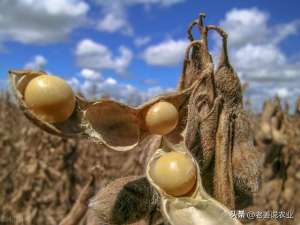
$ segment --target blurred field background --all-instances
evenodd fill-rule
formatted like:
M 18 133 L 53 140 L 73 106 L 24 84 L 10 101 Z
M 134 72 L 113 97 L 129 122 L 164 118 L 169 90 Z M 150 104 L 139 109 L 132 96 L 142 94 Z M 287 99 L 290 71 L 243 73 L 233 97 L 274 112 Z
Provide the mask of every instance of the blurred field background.
M 68 140 L 49 135 L 33 125 L 27 120 L 14 103 L 11 95 L 2 91 L 0 100 L 0 206 L 1 224 L 9 224 L 9 218 L 18 219 L 27 225 L 54 225 L 59 223 L 69 211 L 74 203 L 79 192 L 91 174 L 96 175 L 96 188 L 99 189 L 118 177 L 143 174 L 143 168 L 146 158 L 147 152 L 137 149 L 127 153 L 109 151 L 98 145 L 82 140 Z M 300 112 L 287 114 L 279 105 L 278 99 L 266 102 L 264 112 L 257 114 L 251 113 L 256 137 L 256 144 L 265 159 L 262 187 L 255 195 L 253 204 L 245 210 L 255 211 L 289 211 L 293 213 L 294 219 L 249 220 L 250 224 L 272 225 L 287 224 L 300 225 Z M 277 120 L 277 126 L 270 125 Z M 269 128 L 274 130 L 271 133 L 267 132 Z
M 101 188 L 109 182 L 118 177 L 124 176 L 141 174 L 144 160 L 143 153 L 135 151 L 129 153 L 115 152 L 108 151 L 102 147 L 83 140 L 67 140 L 52 136 L 42 131 L 30 123 L 23 115 L 13 102 L 9 94 L 5 93 L 1 93 L 0 102 L 0 224 L 11 218 L 24 219 L 28 225 L 31 224 L 58 224 L 71 208 L 77 197 L 79 192 L 91 174 L 96 174 L 97 178 L 97 188 Z

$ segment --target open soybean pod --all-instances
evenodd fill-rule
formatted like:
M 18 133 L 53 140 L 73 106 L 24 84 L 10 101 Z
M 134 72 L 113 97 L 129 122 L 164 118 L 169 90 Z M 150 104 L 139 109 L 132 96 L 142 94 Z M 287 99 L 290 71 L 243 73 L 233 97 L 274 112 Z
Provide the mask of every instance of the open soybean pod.
M 164 218 L 170 225 L 219 225 L 221 224 L 226 225 L 242 225 L 237 219 L 233 218 L 230 210 L 220 203 L 215 200 L 206 193 L 202 185 L 199 166 L 195 160 L 190 154 L 183 143 L 172 145 L 166 141 L 160 150 L 159 148 L 149 160 L 146 171 L 147 177 L 149 181 L 159 193 L 161 198 L 161 211 Z M 160 163 L 167 163 L 167 160 L 162 158 L 173 158 L 168 156 L 169 154 L 177 155 L 177 162 L 171 161 L 171 167 L 175 167 L 174 163 L 176 164 L 176 168 L 178 175 L 175 179 L 177 181 L 171 181 L 172 185 L 184 184 L 188 187 L 186 189 L 182 188 L 177 189 L 185 190 L 185 192 L 177 193 L 170 192 L 171 188 L 157 177 L 157 167 L 161 167 Z M 187 163 L 189 160 L 193 165 Z M 194 183 L 190 180 L 194 179 Z M 193 183 L 192 189 L 191 187 L 192 182 Z
M 77 96 L 76 95 L 75 99 L 73 111 L 65 121 L 57 123 L 52 123 L 44 121 L 40 116 L 33 112 L 32 108 L 26 103 L 25 98 L 25 94 L 26 90 L 30 83 L 40 77 L 44 76 L 46 73 L 27 70 L 21 70 L 15 71 L 9 71 L 10 80 L 11 82 L 12 90 L 17 100 L 18 104 L 20 108 L 27 118 L 40 128 L 49 133 L 60 136 L 65 137 L 80 137 L 83 133 L 80 123 L 82 116 L 81 110 L 91 103 Z M 49 94 L 48 97 L 50 97 L 50 93 L 45 93 L 44 94 L 45 98 L 47 94 Z M 54 108 L 51 110 L 55 111 L 60 109 Z M 34 97 L 39 97 L 38 95 Z M 49 112 L 49 107 L 47 107 Z
M 56 77 L 50 76 L 43 72 L 38 72 L 27 70 L 21 70 L 19 71 L 10 71 L 10 77 L 13 91 L 18 101 L 19 106 L 26 116 L 36 125 L 40 128 L 49 133 L 63 137 L 90 138 L 92 141 L 104 144 L 108 148 L 119 151 L 125 151 L 130 150 L 137 146 L 145 137 L 153 132 L 147 123 L 146 118 L 149 111 L 156 111 L 151 108 L 164 103 L 160 105 L 168 105 L 162 110 L 167 110 L 171 107 L 173 111 L 173 119 L 168 119 L 167 115 L 165 118 L 165 125 L 172 126 L 159 135 L 164 134 L 172 139 L 180 140 L 182 131 L 185 126 L 186 107 L 192 88 L 192 87 L 179 92 L 176 92 L 155 98 L 146 103 L 135 108 L 123 104 L 116 101 L 104 99 L 97 101 L 90 102 L 79 96 L 74 96 L 74 103 L 68 101 L 73 101 L 72 93 L 62 79 Z M 54 96 L 60 104 L 54 104 L 53 101 L 49 111 L 49 105 L 43 106 L 47 113 L 56 113 L 67 104 L 75 106 L 64 116 L 65 120 L 53 121 L 49 121 L 43 117 L 37 114 L 35 109 L 29 105 L 25 98 L 25 94 L 35 80 L 45 77 L 49 80 L 48 77 L 52 77 L 52 80 L 58 81 L 60 85 L 52 85 L 52 89 L 48 89 L 48 93 L 40 93 L 48 97 Z M 43 95 L 39 96 L 39 91 L 34 91 L 34 97 L 43 105 L 42 99 Z M 57 89 L 62 84 L 65 91 L 57 90 Z M 61 99 L 66 100 L 65 104 L 61 104 Z M 70 95 L 70 99 L 65 97 L 66 93 Z M 64 96 L 59 96 L 60 91 L 62 92 Z M 58 93 L 51 95 L 51 91 Z M 45 87 L 40 84 L 40 89 Z

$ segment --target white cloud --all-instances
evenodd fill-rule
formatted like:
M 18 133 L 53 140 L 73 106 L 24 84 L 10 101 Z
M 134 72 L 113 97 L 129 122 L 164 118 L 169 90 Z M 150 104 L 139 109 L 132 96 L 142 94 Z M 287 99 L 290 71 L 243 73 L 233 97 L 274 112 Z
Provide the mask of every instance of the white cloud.
M 283 24 L 281 24 L 277 26 L 273 29 L 276 35 L 272 37 L 272 41 L 274 44 L 278 44 L 279 43 L 289 36 L 297 34 L 298 30 L 300 26 L 300 20 L 296 20 L 289 23 Z
M 76 48 L 75 52 L 79 66 L 83 68 L 94 69 L 98 70 L 101 69 L 110 69 L 114 70 L 119 73 L 124 73 L 132 60 L 133 54 L 130 49 L 123 46 L 119 47 L 119 56 L 114 56 L 108 47 L 100 43 L 97 43 L 90 39 L 84 39 L 79 42 Z
M 121 83 L 115 79 L 111 77 L 106 78 L 97 80 L 97 82 L 89 79 L 84 79 L 81 83 L 77 77 L 72 77 L 67 81 L 72 87 L 75 91 L 79 92 L 89 99 L 98 99 L 105 96 L 118 101 L 126 103 L 133 106 L 136 106 L 149 99 L 160 94 L 171 91 L 171 89 L 164 89 L 158 86 L 151 87 L 144 91 L 139 90 L 130 84 Z
M 272 98 L 277 95 L 278 96 L 285 102 L 289 103 L 291 107 L 291 111 L 294 111 L 295 103 L 297 99 L 300 95 L 300 91 L 299 87 L 298 82 L 291 83 L 287 84 L 286 83 L 278 82 L 274 81 L 276 82 L 263 82 L 265 83 L 257 82 L 251 82 L 245 94 L 246 98 L 250 99 L 252 104 L 251 105 L 251 109 L 255 110 L 256 111 L 260 111 L 262 110 L 263 102 L 264 100 Z
M 300 26 L 300 20 L 296 20 L 288 23 L 271 26 L 268 23 L 270 16 L 267 12 L 260 10 L 256 8 L 251 8 L 247 9 L 234 9 L 230 11 L 225 15 L 225 19 L 220 22 L 220 26 L 221 26 L 230 34 L 229 41 L 229 48 L 239 48 L 247 44 L 251 44 L 255 45 L 259 44 L 279 44 L 283 40 L 289 36 L 297 33 Z
M 291 35 L 297 34 L 300 26 L 300 20 L 292 21 L 284 24 L 270 25 L 269 22 L 270 15 L 267 13 L 256 8 L 248 9 L 233 9 L 226 14 L 225 19 L 220 22 L 220 24 L 228 34 L 230 57 L 233 65 L 236 69 L 242 80 L 250 82 L 250 88 L 245 95 L 254 99 L 255 104 L 262 105 L 262 101 L 267 98 L 276 95 L 286 99 L 288 98 L 293 101 L 300 92 L 300 88 L 294 85 L 300 82 L 300 63 L 292 59 L 282 51 L 280 44 L 284 41 Z
M 269 16 L 266 12 L 261 11 L 255 8 L 250 9 L 234 9 L 228 12 L 221 24 L 228 33 L 229 35 L 229 43 L 230 55 L 234 65 L 242 77 L 244 79 L 248 81 L 263 81 L 268 82 L 276 80 L 281 81 L 288 81 L 300 79 L 300 65 L 292 62 L 283 52 L 280 47 L 280 42 L 291 35 L 296 33 L 300 26 L 299 21 L 295 21 L 285 24 L 281 24 L 279 30 L 279 26 L 271 26 L 267 23 Z
M 80 89 L 80 83 L 79 79 L 75 77 L 71 77 L 71 78 L 67 80 L 67 82 L 74 90 L 79 91 Z
M 117 83 L 118 82 L 114 79 L 110 77 L 106 79 L 104 83 L 108 85 L 116 85 Z
M 101 78 L 101 74 L 99 72 L 89 69 L 85 68 L 81 70 L 80 75 L 84 78 L 88 80 L 100 80 Z
M 258 45 L 248 44 L 236 50 L 235 54 L 233 55 L 235 60 L 240 62 L 238 66 L 245 69 L 255 69 L 256 67 L 263 68 L 266 64 L 270 64 L 275 65 L 284 64 L 286 61 L 285 57 L 276 46 L 272 45 Z
M 105 0 L 95 0 L 102 8 L 102 12 L 103 16 L 99 20 L 97 24 L 97 28 L 102 31 L 105 31 L 110 33 L 117 32 L 127 35 L 131 36 L 135 33 L 128 19 L 127 12 L 127 8 L 134 5 L 142 5 L 149 6 L 154 4 L 163 6 L 167 7 L 186 1 L 184 0 L 115 0 L 111 1 Z
M 169 6 L 180 3 L 186 1 L 184 0 L 116 0 L 112 1 L 102 0 L 96 0 L 99 4 L 107 6 L 107 5 L 111 5 L 115 3 L 118 3 L 126 5 L 144 4 L 158 4 L 164 6 Z
M 219 24 L 229 33 L 229 40 L 230 48 L 237 48 L 250 43 L 255 44 L 260 43 L 266 41 L 268 34 L 267 21 L 270 16 L 266 13 L 261 11 L 255 8 L 249 9 L 234 9 L 230 11 L 226 14 L 225 19 Z
M 170 39 L 156 45 L 148 46 L 150 47 L 146 48 L 143 54 L 143 57 L 146 62 L 147 63 L 151 65 L 162 66 L 172 66 L 177 64 L 181 62 L 184 56 L 184 53 L 188 43 L 186 40 L 176 40 Z
M 149 36 L 146 36 L 142 37 L 138 37 L 134 39 L 134 44 L 138 47 L 140 47 L 147 44 L 151 41 L 151 37 Z
M 60 41 L 64 40 L 72 30 L 78 26 L 83 22 L 90 7 L 82 0 L 49 0 L 45 1 L 35 0 L 12 0 L 14 1 L 4 0 L 0 2 L 0 40 L 4 41 L 11 40 L 17 41 L 23 43 L 37 43 L 39 44 Z
M 111 33 L 115 32 L 119 30 L 125 34 L 132 35 L 133 32 L 131 27 L 128 23 L 125 18 L 119 15 L 113 14 L 114 13 L 110 13 L 106 15 L 105 16 L 102 20 L 99 21 L 97 26 L 99 30 L 104 31 L 110 32 Z
M 174 90 L 170 88 L 166 89 L 165 89 L 160 86 L 156 86 L 148 88 L 147 92 L 145 93 L 144 94 L 146 99 L 150 99 L 151 97 L 160 95 L 164 93 L 173 91 Z
M 131 62 L 133 57 L 133 54 L 129 48 L 122 46 L 118 48 L 120 49 L 119 50 L 120 56 L 115 58 L 113 63 L 111 64 L 114 64 L 114 69 L 115 67 L 116 72 L 121 73 L 125 71 Z
M 44 70 L 45 68 L 46 63 L 47 65 L 47 60 L 44 56 L 40 55 L 37 55 L 33 57 L 32 60 L 25 64 L 24 68 L 28 69 L 37 70 Z
M 281 98 L 287 98 L 289 96 L 289 92 L 287 88 L 285 87 L 283 88 L 278 88 L 276 91 L 276 95 L 277 95 Z
M 110 7 L 105 9 L 105 14 L 103 18 L 99 20 L 97 24 L 97 28 L 101 31 L 105 31 L 110 33 L 114 33 L 115 32 L 120 31 L 120 33 L 131 36 L 132 34 L 133 36 L 133 29 L 129 23 L 127 17 L 126 13 L 122 6 L 119 4 L 112 4 Z

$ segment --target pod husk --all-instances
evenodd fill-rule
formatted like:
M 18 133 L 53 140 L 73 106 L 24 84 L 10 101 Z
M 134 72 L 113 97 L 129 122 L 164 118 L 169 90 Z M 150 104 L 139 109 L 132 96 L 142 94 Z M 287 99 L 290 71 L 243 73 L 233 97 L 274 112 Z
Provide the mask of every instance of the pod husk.
M 148 163 L 146 171 L 147 177 L 149 181 L 156 189 L 159 193 L 161 198 L 161 211 L 165 220 L 171 225 L 217 225 L 221 224 L 228 225 L 241 225 L 241 223 L 236 219 L 232 217 L 230 210 L 220 203 L 215 200 L 207 194 L 202 185 L 199 166 L 192 156 L 190 154 L 183 143 L 170 146 L 167 142 L 166 145 L 156 151 Z M 194 164 L 197 169 L 197 180 L 196 185 L 192 192 L 185 196 L 181 197 L 177 197 L 171 196 L 167 194 L 157 185 L 155 183 L 151 177 L 151 169 L 156 160 L 169 151 L 177 151 L 189 155 L 194 162 Z
M 70 118 L 61 123 L 48 123 L 39 119 L 26 105 L 24 98 L 24 92 L 29 82 L 35 77 L 47 74 L 44 72 L 39 72 L 28 70 L 9 71 L 13 91 L 17 99 L 18 103 L 25 116 L 29 119 L 36 125 L 46 132 L 63 137 L 72 138 L 89 138 L 93 141 L 99 143 L 104 144 L 107 148 L 118 151 L 127 151 L 136 147 L 146 136 L 150 135 L 144 120 L 147 110 L 154 104 L 160 101 L 167 101 L 173 104 L 178 110 L 181 119 L 176 128 L 168 135 L 171 140 L 182 140 L 181 134 L 185 126 L 186 121 L 185 119 L 187 112 L 186 104 L 192 91 L 192 87 L 181 91 L 168 94 L 163 96 L 159 96 L 135 108 L 123 104 L 116 101 L 104 99 L 92 102 L 86 100 L 80 96 L 76 96 L 76 106 L 74 111 Z
M 110 148 L 116 150 L 120 151 L 124 151 L 129 150 L 137 146 L 139 142 L 140 138 L 140 130 L 138 117 L 136 111 L 129 107 L 125 105 L 113 101 L 106 100 L 98 102 L 91 105 L 83 112 L 84 114 L 83 118 L 84 120 L 82 124 L 85 128 L 85 131 L 89 136 L 92 140 L 97 141 L 104 144 Z
M 220 27 L 209 25 L 207 29 L 215 30 L 222 38 L 222 48 L 219 65 L 215 75 L 215 83 L 218 95 L 224 99 L 223 107 L 219 122 L 222 125 L 218 129 L 220 139 L 229 139 L 224 143 L 221 146 L 227 145 L 228 150 L 216 147 L 216 154 L 222 156 L 215 164 L 216 166 L 215 171 L 222 171 L 223 167 L 228 167 L 229 176 L 224 176 L 224 173 L 217 176 L 219 179 L 217 188 L 215 184 L 215 193 L 214 195 L 217 199 L 222 197 L 223 198 L 222 202 L 227 205 L 233 207 L 241 205 L 240 201 L 233 203 L 235 195 L 250 195 L 258 190 L 260 186 L 260 175 L 262 167 L 262 160 L 258 151 L 254 145 L 254 137 L 252 129 L 250 127 L 249 117 L 243 107 L 243 102 L 242 87 L 239 79 L 229 61 L 227 46 L 227 35 Z M 229 177 L 233 175 L 233 180 L 226 180 L 226 177 Z M 230 191 L 224 186 L 233 186 Z M 227 156 L 228 161 L 227 166 L 224 162 Z M 223 136 L 227 133 L 227 137 Z M 229 196 L 232 196 L 230 200 Z
M 72 138 L 77 138 L 84 137 L 84 133 L 80 123 L 82 119 L 82 115 L 81 110 L 90 104 L 89 102 L 83 99 L 76 95 L 76 104 L 75 109 L 73 113 L 69 119 L 62 123 L 57 123 L 55 124 L 46 122 L 39 119 L 27 106 L 24 100 L 24 93 L 27 86 L 30 81 L 34 78 L 38 76 L 44 75 L 47 73 L 42 72 L 27 70 L 13 70 L 9 72 L 10 80 L 11 82 L 12 90 L 17 100 L 19 106 L 22 111 L 27 118 L 37 126 L 48 133 L 63 137 Z

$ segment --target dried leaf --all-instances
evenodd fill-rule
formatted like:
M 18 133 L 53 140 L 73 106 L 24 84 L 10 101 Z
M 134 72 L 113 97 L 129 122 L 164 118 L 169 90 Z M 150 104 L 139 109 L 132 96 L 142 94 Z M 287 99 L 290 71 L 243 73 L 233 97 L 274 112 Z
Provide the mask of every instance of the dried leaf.
M 89 215 L 88 222 L 89 225 L 89 220 L 97 221 L 97 225 L 107 224 L 118 225 L 133 223 L 141 219 L 146 218 L 150 219 L 151 215 L 156 209 L 158 201 L 158 196 L 150 185 L 145 177 L 134 177 L 127 177 L 118 179 L 113 182 L 103 189 L 99 191 L 96 195 L 90 202 L 89 206 L 91 211 Z

